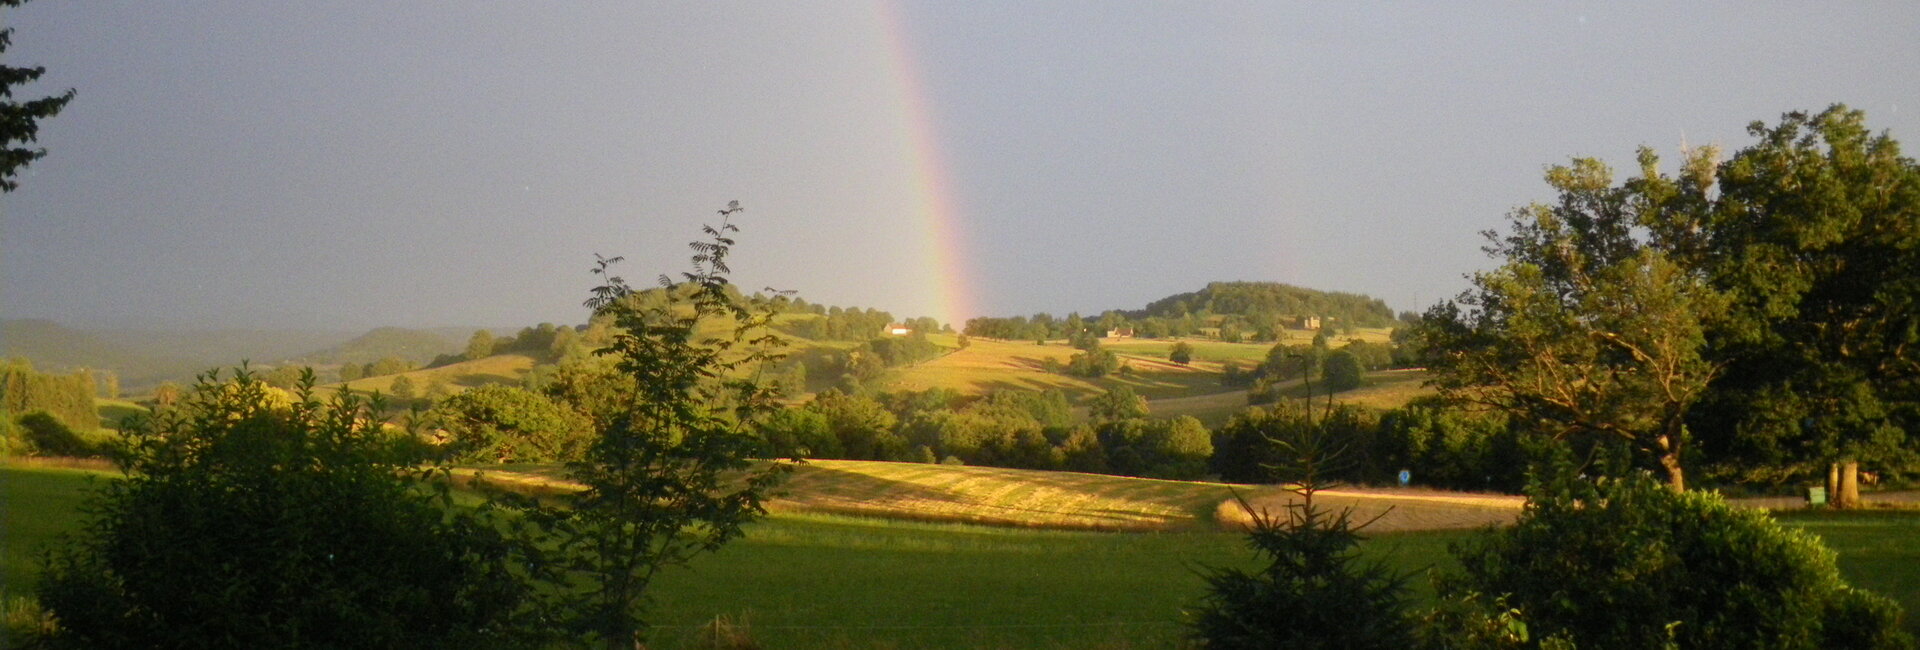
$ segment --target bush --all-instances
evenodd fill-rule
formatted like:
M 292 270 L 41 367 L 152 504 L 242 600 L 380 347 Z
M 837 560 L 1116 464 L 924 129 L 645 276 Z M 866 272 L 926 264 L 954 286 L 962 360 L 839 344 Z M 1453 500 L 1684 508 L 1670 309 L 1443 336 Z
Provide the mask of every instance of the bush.
M 1530 489 L 1532 499 L 1517 525 L 1491 534 L 1479 545 L 1456 550 L 1466 573 L 1442 583 L 1442 592 L 1454 605 L 1496 594 L 1536 638 L 1563 637 L 1584 648 L 1909 648 L 1912 640 L 1899 628 L 1899 608 L 1886 598 L 1849 587 L 1839 577 L 1832 552 L 1810 533 L 1780 526 L 1763 512 L 1733 508 L 1713 493 L 1676 493 L 1643 474 L 1591 482 L 1575 477 L 1565 462 Z M 1459 630 L 1437 629 L 1436 638 L 1460 634 Z
M 592 427 L 583 415 L 540 394 L 515 387 L 488 385 L 448 397 L 428 412 L 428 422 L 446 433 L 448 446 L 454 457 L 466 462 L 535 462 L 576 460 L 591 441 Z
M 1081 377 L 1094 378 L 1103 377 L 1116 371 L 1120 366 L 1120 362 L 1116 354 L 1110 351 L 1103 350 L 1096 345 L 1086 351 L 1072 356 L 1063 370 L 1064 374 Z
M 1207 461 L 1214 451 L 1210 434 L 1198 420 L 1187 415 L 1171 419 L 1151 420 L 1139 418 L 1104 422 L 1093 428 L 1110 472 L 1121 475 L 1180 480 L 1194 480 L 1202 477 L 1207 471 Z
M 1184 341 L 1174 343 L 1169 353 L 1169 360 L 1174 363 L 1182 365 L 1188 365 L 1192 359 L 1193 349 L 1191 345 Z
M 1414 483 L 1450 489 L 1479 491 L 1490 490 L 1517 493 L 1525 487 L 1525 469 L 1530 458 L 1518 432 L 1502 414 L 1469 411 L 1420 400 L 1381 415 L 1377 437 L 1379 463 L 1390 472 L 1408 468 Z
M 760 423 L 759 432 L 761 438 L 767 445 L 767 452 L 773 456 L 782 457 L 828 459 L 841 458 L 845 452 L 839 440 L 830 429 L 827 417 L 817 410 L 801 407 L 789 407 L 776 412 Z
M 1356 389 L 1364 384 L 1363 373 L 1360 360 L 1351 352 L 1343 349 L 1332 353 L 1326 359 L 1323 373 L 1323 377 L 1327 384 L 1327 390 L 1334 392 Z
M 118 460 L 127 478 L 106 483 L 91 505 L 85 533 L 47 558 L 37 596 L 59 622 L 55 645 L 75 647 L 480 647 L 525 645 L 512 622 L 529 592 L 514 572 L 511 549 L 493 523 L 453 507 L 444 481 L 423 485 L 411 462 L 389 462 L 386 437 L 366 406 L 347 393 L 324 406 L 312 398 L 310 372 L 291 405 L 276 404 L 260 381 L 241 371 L 227 383 L 204 377 L 192 394 L 164 414 L 130 423 L 127 449 Z

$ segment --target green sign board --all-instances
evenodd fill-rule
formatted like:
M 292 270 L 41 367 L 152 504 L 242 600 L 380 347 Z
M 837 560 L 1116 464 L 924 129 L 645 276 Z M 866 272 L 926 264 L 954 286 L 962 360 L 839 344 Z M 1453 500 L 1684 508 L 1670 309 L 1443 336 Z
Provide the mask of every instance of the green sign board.
M 1822 506 L 1827 504 L 1827 496 L 1825 487 L 1809 487 L 1807 496 L 1809 505 L 1816 506 Z

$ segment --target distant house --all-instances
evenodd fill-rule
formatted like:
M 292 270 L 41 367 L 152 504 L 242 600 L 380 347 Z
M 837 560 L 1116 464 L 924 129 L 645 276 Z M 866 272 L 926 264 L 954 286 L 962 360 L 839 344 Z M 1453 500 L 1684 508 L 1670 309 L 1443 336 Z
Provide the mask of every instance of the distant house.
M 913 329 L 904 324 L 895 323 L 888 325 L 885 329 L 883 333 L 894 336 L 904 336 L 912 333 Z
M 1135 329 L 1130 327 L 1123 328 L 1109 329 L 1105 331 L 1105 338 L 1129 338 L 1135 336 Z
M 1322 326 L 1322 318 L 1315 316 L 1301 316 L 1295 320 L 1296 329 L 1315 330 L 1319 330 Z

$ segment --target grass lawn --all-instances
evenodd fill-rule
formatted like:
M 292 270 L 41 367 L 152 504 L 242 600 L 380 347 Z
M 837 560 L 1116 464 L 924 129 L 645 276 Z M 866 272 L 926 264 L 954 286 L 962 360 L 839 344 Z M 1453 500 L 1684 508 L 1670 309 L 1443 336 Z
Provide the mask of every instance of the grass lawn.
M 1893 597 L 1905 611 L 1905 628 L 1920 637 L 1920 510 L 1873 510 L 1844 513 L 1828 511 L 1806 510 L 1781 512 L 1777 516 L 1782 523 L 1803 528 L 1821 537 L 1838 555 L 1838 564 L 1842 574 L 1851 585 Z
M 820 516 L 780 516 L 753 528 L 747 538 L 662 579 L 654 620 L 663 627 L 655 632 L 660 647 L 684 647 L 715 615 L 746 622 L 753 638 L 765 647 L 953 647 L 1170 647 L 1183 636 L 1182 609 L 1195 603 L 1205 590 L 1199 571 L 1206 566 L 1252 566 L 1254 557 L 1237 535 L 1218 533 L 1108 533 L 1047 531 Z M 1367 543 L 1366 552 L 1405 572 L 1450 562 L 1444 549 L 1462 533 L 1420 533 L 1385 536 Z
M 91 482 L 109 480 L 118 474 L 95 470 L 43 467 L 26 468 L 0 465 L 0 600 L 30 593 L 40 553 L 62 533 L 77 530 L 83 522 L 79 508 Z

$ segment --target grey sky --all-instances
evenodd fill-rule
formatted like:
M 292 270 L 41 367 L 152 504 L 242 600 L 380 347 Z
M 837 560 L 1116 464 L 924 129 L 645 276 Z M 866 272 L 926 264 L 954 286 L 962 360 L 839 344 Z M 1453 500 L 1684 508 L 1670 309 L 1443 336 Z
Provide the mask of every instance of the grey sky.
M 897 6 L 959 217 L 967 278 L 934 278 L 926 260 L 924 205 L 915 191 L 886 12 L 869 3 L 676 4 L 588 3 L 153 3 L 37 1 L 4 14 L 17 31 L 8 64 L 48 66 L 39 95 L 74 86 L 79 97 L 41 132 L 50 152 L 0 204 L 0 314 L 93 326 L 241 326 L 504 325 L 581 321 L 592 253 L 625 254 L 630 279 L 680 269 L 697 225 L 730 199 L 747 205 L 736 273 L 742 285 L 793 288 L 812 301 L 880 307 L 905 317 L 938 312 L 934 281 L 970 285 L 979 315 L 1128 308 L 1214 280 L 1270 280 L 1378 295 L 1398 309 L 1416 309 L 1462 289 L 1461 274 L 1483 266 L 1478 235 L 1514 206 L 1547 197 L 1541 167 L 1575 155 L 1600 156 L 1624 170 L 1642 143 L 1671 156 L 1681 142 L 1742 147 L 1747 123 L 1845 101 L 1913 147 L 1920 129 L 1920 4 L 1306 4 L 928 3 Z

